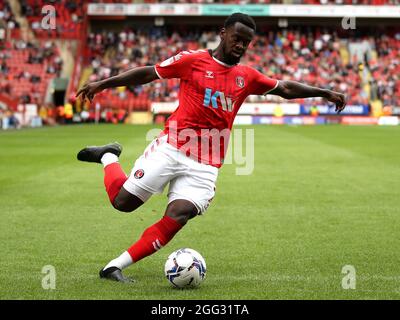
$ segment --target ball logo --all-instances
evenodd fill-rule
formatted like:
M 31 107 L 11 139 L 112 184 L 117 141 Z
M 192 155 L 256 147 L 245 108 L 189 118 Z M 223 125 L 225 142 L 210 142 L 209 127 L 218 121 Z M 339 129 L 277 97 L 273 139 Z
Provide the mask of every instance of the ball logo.
M 134 173 L 134 177 L 137 179 L 141 179 L 144 175 L 144 170 L 140 169 L 139 169 Z
M 240 76 L 239 76 L 237 77 L 236 78 L 236 83 L 238 87 L 243 88 L 245 84 L 244 82 L 244 78 Z

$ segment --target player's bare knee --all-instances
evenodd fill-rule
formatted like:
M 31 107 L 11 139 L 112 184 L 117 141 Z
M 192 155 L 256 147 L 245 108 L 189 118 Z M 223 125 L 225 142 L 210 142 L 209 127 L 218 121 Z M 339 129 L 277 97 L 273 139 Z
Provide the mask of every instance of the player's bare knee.
M 119 211 L 128 213 L 134 211 L 135 209 L 136 208 L 132 208 L 128 206 L 127 205 L 127 204 L 121 201 L 116 198 L 113 204 L 113 207 L 117 210 Z
M 114 200 L 113 205 L 116 210 L 123 212 L 128 212 L 126 213 L 132 212 L 141 206 L 144 202 L 136 196 L 129 193 L 125 190 L 123 188 Z

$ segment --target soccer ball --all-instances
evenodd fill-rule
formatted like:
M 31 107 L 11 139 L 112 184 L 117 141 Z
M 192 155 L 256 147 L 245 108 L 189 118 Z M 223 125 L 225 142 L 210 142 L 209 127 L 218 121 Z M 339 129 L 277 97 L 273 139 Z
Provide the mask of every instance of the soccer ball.
M 170 254 L 165 264 L 165 274 L 169 282 L 176 287 L 181 288 L 191 288 L 199 286 L 205 278 L 206 272 L 206 264 L 204 258 L 196 251 L 192 249 L 188 248 L 182 248 Z

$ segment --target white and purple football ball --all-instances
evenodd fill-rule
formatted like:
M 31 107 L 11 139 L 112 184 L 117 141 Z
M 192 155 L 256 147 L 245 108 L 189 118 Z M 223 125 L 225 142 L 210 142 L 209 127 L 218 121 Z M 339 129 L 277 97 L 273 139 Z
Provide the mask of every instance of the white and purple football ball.
M 204 258 L 196 251 L 192 249 L 188 248 L 182 248 L 169 255 L 165 264 L 165 274 L 169 282 L 176 287 L 181 288 L 191 288 L 199 286 L 205 278 L 206 274 L 206 264 Z

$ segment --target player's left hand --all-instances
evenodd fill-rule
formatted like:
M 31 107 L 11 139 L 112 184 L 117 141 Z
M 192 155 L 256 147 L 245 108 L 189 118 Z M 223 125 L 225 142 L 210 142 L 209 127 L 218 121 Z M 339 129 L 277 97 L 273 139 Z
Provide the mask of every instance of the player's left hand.
M 329 91 L 327 96 L 326 99 L 331 102 L 335 103 L 335 112 L 337 112 L 339 114 L 345 108 L 346 104 L 346 98 L 344 94 L 337 92 L 333 91 Z

